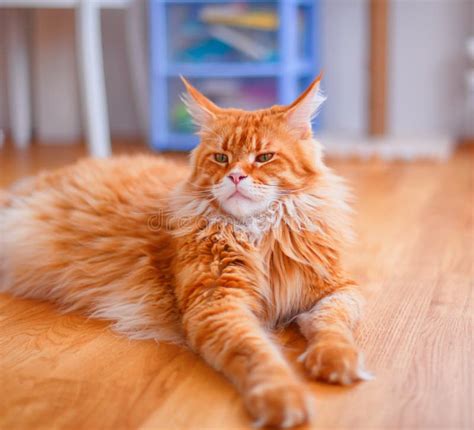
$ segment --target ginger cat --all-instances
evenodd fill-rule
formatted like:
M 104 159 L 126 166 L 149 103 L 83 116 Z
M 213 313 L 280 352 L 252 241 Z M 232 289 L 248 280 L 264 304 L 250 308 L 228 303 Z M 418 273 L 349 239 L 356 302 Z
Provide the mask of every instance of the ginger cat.
M 340 262 L 340 248 L 350 237 L 345 187 L 323 163 L 320 146 L 312 137 L 311 121 L 322 101 L 318 77 L 294 103 L 251 112 L 219 108 L 184 80 L 187 90 L 184 100 L 198 128 L 202 143 L 192 152 L 189 169 L 153 156 L 123 157 L 106 160 L 88 160 L 26 180 L 0 197 L 0 290 L 19 296 L 51 300 L 67 311 L 79 311 L 96 318 L 112 320 L 114 329 L 132 338 L 184 342 L 235 384 L 256 424 L 290 427 L 309 421 L 313 402 L 309 390 L 295 374 L 266 330 L 295 319 L 309 344 L 301 357 L 311 377 L 332 383 L 349 384 L 368 377 L 351 331 L 359 318 L 361 301 L 355 284 L 343 274 Z

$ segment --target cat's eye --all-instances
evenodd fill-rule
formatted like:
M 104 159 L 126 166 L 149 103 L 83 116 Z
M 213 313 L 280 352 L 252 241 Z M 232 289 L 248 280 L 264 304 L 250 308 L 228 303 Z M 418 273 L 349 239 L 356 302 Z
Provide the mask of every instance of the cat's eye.
M 257 156 L 255 160 L 260 163 L 263 163 L 268 161 L 272 159 L 274 155 L 274 153 L 265 153 Z
M 228 156 L 225 154 L 219 153 L 215 153 L 214 156 L 215 161 L 219 162 L 220 163 L 227 163 L 228 161 Z

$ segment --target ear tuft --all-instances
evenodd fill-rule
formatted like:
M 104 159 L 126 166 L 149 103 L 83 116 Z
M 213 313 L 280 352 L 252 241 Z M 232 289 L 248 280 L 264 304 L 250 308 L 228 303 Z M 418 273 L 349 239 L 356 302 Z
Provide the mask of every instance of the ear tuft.
M 212 120 L 213 116 L 210 112 L 200 106 L 193 97 L 188 94 L 190 93 L 184 93 L 179 97 L 185 106 L 187 111 L 191 117 L 194 124 L 198 127 L 203 127 Z
M 320 92 L 320 83 L 322 75 L 320 74 L 296 100 L 292 104 L 287 107 L 286 117 L 288 126 L 300 134 L 305 135 L 311 132 L 311 122 L 317 115 L 322 104 L 327 98 Z
M 212 121 L 220 110 L 220 108 L 212 102 L 194 87 L 182 76 L 180 77 L 186 88 L 187 92 L 181 95 L 181 99 L 185 105 L 187 110 L 196 126 L 200 127 L 204 127 L 211 121 Z

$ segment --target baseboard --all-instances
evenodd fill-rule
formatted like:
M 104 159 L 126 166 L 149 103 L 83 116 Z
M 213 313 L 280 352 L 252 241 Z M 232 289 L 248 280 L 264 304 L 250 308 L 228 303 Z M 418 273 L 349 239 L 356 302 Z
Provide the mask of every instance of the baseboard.
M 387 160 L 403 160 L 426 159 L 447 160 L 452 154 L 458 141 L 452 137 L 441 136 L 431 137 L 384 137 L 380 138 L 366 137 L 354 138 L 327 134 L 318 136 L 318 140 L 323 144 L 326 154 L 333 157 L 352 157 L 366 159 L 375 157 Z

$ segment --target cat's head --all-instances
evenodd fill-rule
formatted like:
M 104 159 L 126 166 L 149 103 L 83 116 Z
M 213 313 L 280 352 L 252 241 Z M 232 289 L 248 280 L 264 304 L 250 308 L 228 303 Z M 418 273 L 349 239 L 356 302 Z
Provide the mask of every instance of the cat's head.
M 218 107 L 183 79 L 187 92 L 183 98 L 189 112 L 198 128 L 201 142 L 193 151 L 191 159 L 193 170 L 190 182 L 198 195 L 207 195 L 213 205 L 228 214 L 241 219 L 263 213 L 274 201 L 290 194 L 300 193 L 310 188 L 316 181 L 320 164 L 320 149 L 318 144 L 313 140 L 311 122 L 324 98 L 319 91 L 320 76 L 289 106 L 276 106 L 256 111 L 248 111 Z

